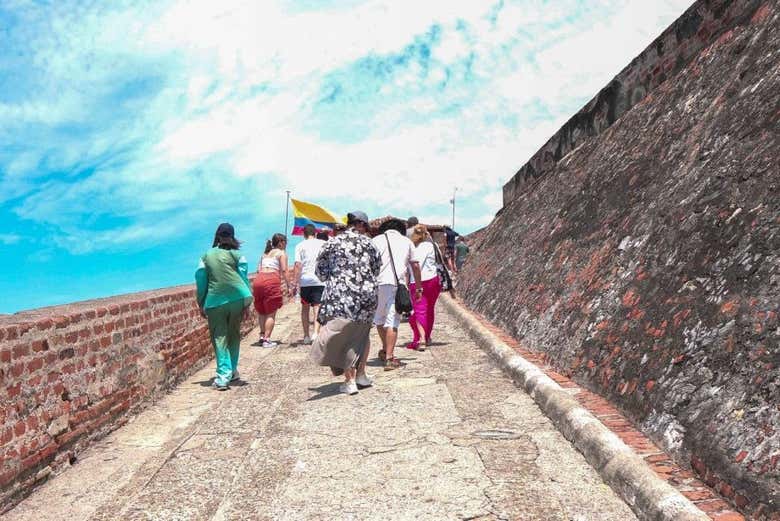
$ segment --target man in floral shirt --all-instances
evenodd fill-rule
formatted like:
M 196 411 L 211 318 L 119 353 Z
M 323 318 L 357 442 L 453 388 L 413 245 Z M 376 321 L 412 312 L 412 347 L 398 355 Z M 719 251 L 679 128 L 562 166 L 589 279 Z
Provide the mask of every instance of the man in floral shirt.
M 345 232 L 333 238 L 323 246 L 317 259 L 315 274 L 324 283 L 325 287 L 318 318 L 323 327 L 312 346 L 311 356 L 319 365 L 330 366 L 336 374 L 343 370 L 345 382 L 341 387 L 342 392 L 352 395 L 357 393 L 359 388 L 369 387 L 373 384 L 364 372 L 369 350 L 369 336 L 377 304 L 377 279 L 381 266 L 381 259 L 371 240 L 365 235 L 368 230 L 368 218 L 364 212 L 356 211 L 348 214 L 348 227 Z

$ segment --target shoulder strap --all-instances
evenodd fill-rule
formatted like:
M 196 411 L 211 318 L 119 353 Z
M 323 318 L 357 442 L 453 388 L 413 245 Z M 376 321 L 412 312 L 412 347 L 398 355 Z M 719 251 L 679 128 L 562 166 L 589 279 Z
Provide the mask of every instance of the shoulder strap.
M 441 254 L 440 250 L 438 246 L 435 242 L 431 241 L 433 246 L 435 257 L 435 261 L 436 263 L 444 265 L 443 258 Z
M 389 239 L 386 233 L 382 235 L 384 235 L 386 239 L 388 247 L 388 251 L 390 256 L 391 264 L 394 275 L 396 282 L 396 286 L 400 285 L 400 284 L 394 263 L 392 252 L 390 245 Z

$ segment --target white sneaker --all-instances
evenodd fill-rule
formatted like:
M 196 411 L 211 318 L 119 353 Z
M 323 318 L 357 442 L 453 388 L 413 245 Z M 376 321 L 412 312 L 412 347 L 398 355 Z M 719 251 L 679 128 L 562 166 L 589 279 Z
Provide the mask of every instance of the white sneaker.
M 350 395 L 354 395 L 358 394 L 358 387 L 354 381 L 349 381 L 341 384 L 339 389 L 341 393 Z
M 362 375 L 358 375 L 355 380 L 357 388 L 360 389 L 371 387 L 373 384 L 373 380 L 368 377 L 364 374 Z
M 311 343 L 314 343 L 314 340 L 315 342 L 319 334 L 315 333 L 311 336 Z
M 305 336 L 303 340 L 303 344 L 308 345 L 310 345 L 312 342 L 312 338 L 308 337 L 310 336 Z
M 262 347 L 267 348 L 277 347 L 278 343 L 267 339 L 263 342 Z

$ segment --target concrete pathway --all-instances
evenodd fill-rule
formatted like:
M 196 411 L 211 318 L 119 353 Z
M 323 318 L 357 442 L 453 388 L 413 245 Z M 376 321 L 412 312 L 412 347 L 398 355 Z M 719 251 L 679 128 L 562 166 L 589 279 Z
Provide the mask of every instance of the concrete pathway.
M 70 470 L 48 482 L 4 517 L 9 521 L 26 520 L 316 520 L 436 520 L 459 519 L 545 521 L 629 521 L 636 517 L 543 415 L 529 396 L 514 386 L 444 310 L 440 308 L 435 336 L 437 344 L 422 353 L 399 349 L 398 354 L 408 365 L 400 370 L 384 373 L 375 358 L 370 362 L 376 385 L 352 397 L 338 394 L 339 381 L 309 361 L 306 347 L 296 343 L 301 338 L 298 307 L 290 304 L 281 311 L 276 337 L 286 343 L 270 350 L 255 346 L 256 331 L 243 344 L 240 366 L 243 382 L 222 393 L 209 388 L 213 362 L 129 423 L 85 452 Z M 401 342 L 410 340 L 408 325 L 402 323 Z M 373 336 L 372 354 L 378 349 L 378 337 Z

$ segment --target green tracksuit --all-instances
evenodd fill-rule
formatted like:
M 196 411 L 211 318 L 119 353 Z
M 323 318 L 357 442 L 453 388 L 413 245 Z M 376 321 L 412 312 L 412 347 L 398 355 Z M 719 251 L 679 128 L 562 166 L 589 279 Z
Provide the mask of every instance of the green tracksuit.
M 226 250 L 214 247 L 210 249 L 202 256 L 195 274 L 198 304 L 206 313 L 216 360 L 216 374 L 215 383 L 226 386 L 237 370 L 240 341 L 240 328 L 244 307 L 252 302 L 252 295 L 247 275 L 248 270 L 246 258 L 235 250 Z

